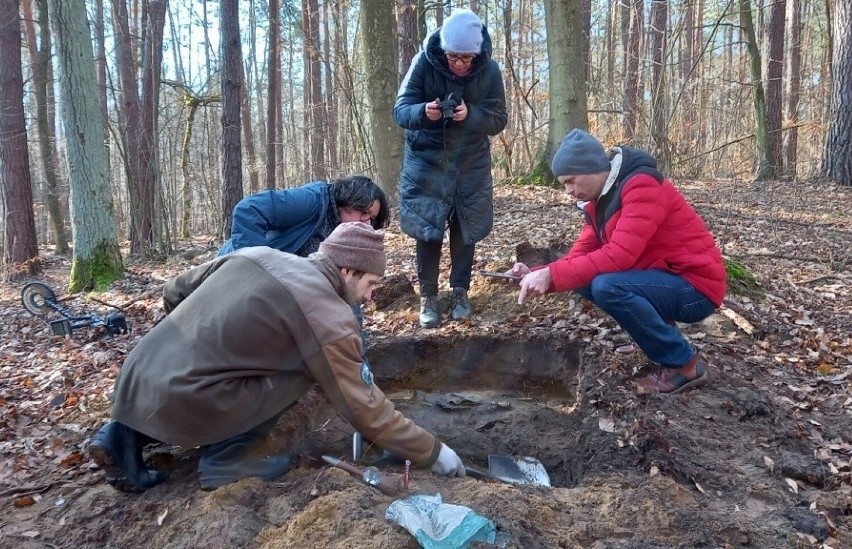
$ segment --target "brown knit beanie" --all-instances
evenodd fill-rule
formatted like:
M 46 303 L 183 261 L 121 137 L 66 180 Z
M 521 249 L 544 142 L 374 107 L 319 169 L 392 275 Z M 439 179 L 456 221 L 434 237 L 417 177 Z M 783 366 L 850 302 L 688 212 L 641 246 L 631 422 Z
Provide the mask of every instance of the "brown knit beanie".
M 318 251 L 326 255 L 340 268 L 345 268 L 383 276 L 386 265 L 386 258 L 383 240 L 384 232 L 375 230 L 368 224 L 361 222 L 348 222 L 339 224 L 332 232 L 319 246 Z

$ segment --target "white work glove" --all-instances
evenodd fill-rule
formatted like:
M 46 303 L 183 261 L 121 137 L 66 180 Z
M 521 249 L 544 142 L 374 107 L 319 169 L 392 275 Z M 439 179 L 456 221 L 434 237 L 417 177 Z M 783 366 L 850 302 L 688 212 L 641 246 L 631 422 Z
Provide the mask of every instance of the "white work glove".
M 431 471 L 436 474 L 446 476 L 454 476 L 463 477 L 466 473 L 464 465 L 456 453 L 449 447 L 445 444 L 441 442 L 441 449 L 437 461 L 431 466 Z

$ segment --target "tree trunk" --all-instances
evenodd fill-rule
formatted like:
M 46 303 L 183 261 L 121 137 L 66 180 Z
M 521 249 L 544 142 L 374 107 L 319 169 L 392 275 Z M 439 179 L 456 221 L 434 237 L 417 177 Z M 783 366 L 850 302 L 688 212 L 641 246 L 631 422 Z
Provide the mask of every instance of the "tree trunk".
M 112 0 L 113 11 L 112 16 L 116 55 L 116 68 L 119 79 L 119 125 L 125 153 L 125 172 L 129 199 L 130 221 L 129 237 L 131 242 L 131 253 L 138 251 L 142 232 L 141 203 L 139 185 L 141 174 L 139 150 L 141 146 L 142 129 L 139 94 L 137 89 L 136 64 L 134 60 L 132 37 L 130 30 L 126 0 Z
M 322 78 L 320 58 L 320 44 L 318 0 L 302 0 L 304 41 L 306 61 L 306 75 L 305 82 L 307 93 L 305 108 L 308 115 L 305 130 L 310 153 L 308 171 L 310 179 L 323 179 L 327 178 L 324 147 L 326 132 L 323 122 L 325 110 L 322 91 Z M 385 27 L 384 32 L 389 32 Z
M 256 36 L 257 32 L 257 17 L 254 0 L 249 0 L 249 47 L 250 54 L 249 61 L 246 65 L 246 76 L 251 75 L 251 78 L 246 78 L 246 99 L 244 105 L 243 124 L 248 125 L 253 137 L 246 137 L 247 154 L 253 166 L 249 168 L 250 180 L 250 195 L 260 191 L 259 174 L 261 164 L 266 162 L 262 155 L 265 155 L 266 133 L 266 124 L 264 123 L 265 111 L 262 95 L 262 83 L 263 79 L 260 74 L 258 59 L 258 52 Z M 255 107 L 253 111 L 248 107 L 251 103 L 250 97 L 254 94 L 255 100 Z M 252 129 L 256 129 L 257 135 L 253 133 Z M 255 146 L 255 140 L 259 145 Z
M 549 84 L 550 106 L 548 135 L 546 147 L 534 170 L 537 173 L 546 174 L 545 179 L 553 179 L 549 168 L 550 160 L 567 132 L 574 128 L 588 129 L 587 96 L 583 52 L 583 21 L 582 0 L 545 0 L 545 16 L 547 35 L 547 52 L 550 60 L 549 69 Z
M 635 134 L 638 117 L 639 101 L 641 94 L 640 54 L 644 29 L 644 11 L 643 0 L 624 0 L 630 3 L 629 32 L 625 55 L 625 72 L 624 119 L 622 131 L 624 141 L 630 141 Z
M 199 105 L 197 101 L 188 101 L 185 96 L 184 103 L 188 103 L 189 110 L 182 140 L 181 155 L 181 165 L 182 185 L 181 192 L 182 202 L 181 237 L 187 240 L 190 236 L 190 227 L 192 215 L 192 189 L 189 171 L 190 145 L 196 113 Z
M 614 89 L 615 75 L 615 36 L 616 38 L 615 24 L 617 13 L 616 3 L 612 0 L 607 0 L 606 9 L 606 22 L 604 31 L 606 65 L 605 87 L 610 90 Z
M 167 0 L 147 0 L 144 29 L 142 79 L 141 110 L 142 133 L 140 141 L 139 156 L 140 177 L 139 181 L 140 219 L 138 242 L 131 241 L 131 253 L 149 254 L 154 246 L 155 208 L 155 200 L 159 183 L 158 124 L 160 77 L 162 65 L 163 39 Z
M 221 50 L 223 55 L 221 84 L 222 106 L 221 122 L 222 126 L 222 235 L 225 240 L 230 238 L 233 209 L 243 196 L 242 187 L 242 177 L 240 108 L 243 85 L 242 78 L 242 56 L 239 23 L 239 0 L 220 0 L 220 16 Z
M 33 73 L 33 83 L 36 105 L 36 123 L 39 139 L 39 150 L 45 182 L 44 196 L 49 216 L 56 254 L 66 254 L 69 250 L 68 235 L 65 226 L 65 219 L 62 214 L 57 180 L 54 148 L 55 136 L 52 131 L 53 125 L 49 122 L 48 95 L 49 81 L 48 76 L 51 54 L 51 44 L 46 0 L 39 1 L 39 24 L 40 46 L 36 42 L 30 0 L 25 0 L 23 4 L 25 16 L 25 24 L 28 28 L 29 48 Z
M 39 270 L 37 260 L 38 252 L 33 209 L 33 199 L 23 98 L 23 82 L 21 48 L 21 22 L 19 14 L 19 0 L 0 0 L 0 54 L 0 170 L 5 208 L 4 262 L 9 274 L 33 274 Z
M 832 114 L 823 155 L 822 172 L 827 178 L 845 186 L 852 186 L 852 6 L 847 2 L 836 2 L 833 25 L 832 50 L 832 72 L 833 78 L 832 87 L 831 108 Z
M 400 176 L 403 142 L 402 130 L 394 122 L 391 116 L 398 84 L 395 34 L 387 31 L 394 26 L 393 4 L 385 0 L 361 0 L 361 35 L 366 81 L 368 119 L 375 161 L 374 170 L 377 182 L 392 203 L 396 202 L 398 182 Z
M 329 22 L 332 17 L 329 2 L 323 2 L 323 33 L 324 37 L 323 44 L 323 67 L 325 72 L 324 107 L 324 115 L 323 122 L 326 136 L 325 141 L 325 149 L 327 153 L 326 164 L 336 171 L 340 163 L 337 146 L 337 115 L 336 88 L 333 84 L 333 68 L 336 67 L 337 59 L 332 57 L 332 43 Z M 341 14 L 335 13 L 336 18 Z M 391 24 L 395 23 L 391 18 Z
M 242 126 L 248 167 L 249 179 L 249 194 L 253 194 L 259 191 L 259 179 L 257 157 L 254 141 L 254 137 L 252 129 L 252 114 L 250 102 L 250 92 L 246 76 L 248 72 L 247 66 L 243 65 L 243 71 L 241 75 L 242 87 L 240 95 L 241 107 L 241 114 L 240 121 Z
M 703 25 L 704 15 L 704 0 L 695 0 L 694 17 L 695 25 L 692 34 L 693 43 L 692 50 L 694 58 L 691 79 L 700 82 L 691 88 L 694 92 L 687 108 L 695 107 L 698 111 L 697 117 L 691 114 L 689 120 L 695 121 L 697 125 L 691 127 L 704 128 L 707 120 L 705 98 L 708 94 L 707 88 L 700 83 L 703 75 L 703 69 L 702 64 L 698 62 L 704 54 L 704 42 L 705 38 Z M 707 131 L 695 131 L 695 146 L 699 149 L 704 149 L 707 138 Z M 714 38 L 718 36 L 716 28 L 712 32 Z
M 96 14 L 95 21 L 95 41 L 96 49 L 95 56 L 97 67 L 99 102 L 102 114 L 104 143 L 106 151 L 108 174 L 110 170 L 110 135 L 108 111 L 107 90 L 107 58 L 105 36 L 104 7 L 104 0 L 95 0 L 95 7 Z M 46 0 L 41 0 L 41 4 L 46 4 Z
M 798 123 L 799 102 L 801 95 L 801 74 L 800 76 L 802 54 L 801 49 L 801 5 L 799 0 L 787 0 L 787 51 L 785 66 L 786 73 L 784 94 L 785 98 L 785 114 L 784 118 L 791 127 L 786 131 L 783 137 L 783 174 L 790 177 L 796 177 L 798 134 L 798 128 L 794 126 Z
M 279 0 L 269 0 L 268 61 L 267 68 L 269 81 L 268 86 L 269 90 L 268 97 L 266 163 L 266 188 L 271 189 L 276 189 L 276 168 L 277 164 L 276 147 L 278 124 L 278 111 L 281 107 L 280 42 L 279 34 L 280 30 L 280 13 Z
M 584 78 L 588 81 L 591 75 L 591 23 L 592 0 L 581 0 L 582 42 L 581 40 L 583 62 Z
M 123 274 L 124 269 L 118 243 L 111 191 L 108 178 L 105 150 L 100 139 L 86 139 L 85 136 L 101 136 L 102 130 L 97 91 L 97 81 L 84 0 L 49 0 L 56 39 L 56 53 L 62 76 L 59 80 L 63 120 L 68 150 L 68 166 L 74 251 L 68 291 L 72 293 L 88 289 L 103 289 Z
M 398 78 L 398 82 L 402 81 L 413 59 L 420 47 L 420 42 L 418 32 L 418 23 L 417 0 L 401 0 L 397 13 L 398 43 L 399 47 Z
M 768 157 L 771 164 L 773 173 L 778 173 L 782 165 L 782 122 L 783 100 L 782 96 L 783 84 L 782 80 L 784 65 L 784 39 L 786 8 L 786 0 L 774 0 L 768 8 L 766 28 L 766 53 L 765 60 L 768 149 Z
M 667 47 L 668 0 L 652 0 L 650 16 L 651 58 L 652 62 L 651 73 L 651 135 L 654 145 L 654 152 L 662 170 L 666 172 L 671 162 L 671 156 L 667 131 L 666 71 Z
M 684 23 L 684 31 L 681 50 L 682 54 L 681 75 L 684 92 L 681 102 L 685 135 L 694 136 L 693 124 L 695 120 L 694 97 L 690 90 L 690 81 L 692 77 L 693 66 L 696 61 L 697 54 L 701 51 L 700 43 L 696 46 L 694 38 L 697 29 L 700 25 L 696 25 L 696 17 L 695 0 L 685 0 Z
M 758 180 L 773 179 L 775 175 L 769 156 L 768 145 L 768 134 L 766 108 L 766 103 L 761 72 L 761 57 L 756 37 L 751 8 L 751 0 L 739 0 L 741 26 L 745 35 L 745 40 L 748 48 L 752 83 L 755 124 L 755 135 L 758 154 L 758 164 L 755 177 Z

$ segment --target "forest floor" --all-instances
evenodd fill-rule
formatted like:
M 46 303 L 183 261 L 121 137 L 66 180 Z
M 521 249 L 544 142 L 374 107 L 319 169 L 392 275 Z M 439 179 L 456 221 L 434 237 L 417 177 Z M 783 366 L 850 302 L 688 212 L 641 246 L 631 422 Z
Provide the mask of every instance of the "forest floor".
M 680 326 L 713 366 L 710 383 L 673 398 L 639 394 L 631 380 L 651 366 L 640 351 L 629 352 L 629 342 L 613 321 L 572 294 L 547 296 L 517 305 L 517 290 L 477 275 L 470 292 L 477 315 L 470 323 L 445 323 L 437 330 L 418 329 L 413 244 L 394 224 L 388 232 L 389 273 L 365 314 L 375 376 L 400 409 L 450 444 L 468 465 L 486 468 L 488 453 L 538 457 L 549 472 L 553 488 L 508 485 L 471 478 L 441 479 L 424 470 L 412 470 L 411 494 L 440 494 L 444 502 L 464 505 L 493 521 L 512 547 L 662 548 L 667 547 L 851 547 L 852 539 L 852 221 L 849 191 L 807 182 L 752 182 L 678 183 L 715 234 L 727 258 L 736 258 L 755 278 L 754 286 L 732 288 L 722 309 L 700 324 Z M 0 304 L 0 547 L 203 547 L 207 548 L 418 547 L 412 536 L 384 517 L 391 499 L 316 459 L 320 453 L 349 457 L 352 430 L 318 393 L 311 393 L 281 419 L 269 442 L 273 449 L 298 454 L 298 465 L 279 481 L 244 480 L 208 493 L 200 490 L 195 472 L 198 450 L 150 446 L 145 458 L 169 474 L 169 481 L 140 494 L 122 494 L 109 486 L 85 452 L 90 435 L 109 418 L 109 395 L 124 356 L 163 314 L 159 293 L 164 280 L 211 257 L 212 251 L 187 242 L 185 250 L 163 263 L 130 262 L 125 277 L 95 299 L 73 295 L 65 304 L 69 309 L 108 313 L 102 302 L 120 306 L 133 332 L 105 339 L 92 329 L 80 329 L 69 338 L 52 336 L 46 318 L 29 315 L 21 306 L 20 291 L 28 279 L 1 286 Z M 477 247 L 477 269 L 502 270 L 519 257 L 532 263 L 560 252 L 577 234 L 582 219 L 563 191 L 501 185 L 495 189 L 496 223 L 492 234 Z M 46 253 L 44 280 L 61 295 L 69 274 L 69 260 Z

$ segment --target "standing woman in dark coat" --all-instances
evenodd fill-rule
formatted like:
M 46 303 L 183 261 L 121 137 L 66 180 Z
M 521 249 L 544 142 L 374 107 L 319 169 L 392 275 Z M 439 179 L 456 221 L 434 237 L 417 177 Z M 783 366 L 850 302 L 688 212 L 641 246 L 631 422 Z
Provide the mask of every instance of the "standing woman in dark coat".
M 507 122 L 505 94 L 500 68 L 491 57 L 492 49 L 490 36 L 479 17 L 468 9 L 455 9 L 441 28 L 427 38 L 423 49 L 414 58 L 399 91 L 393 113 L 395 121 L 405 129 L 405 153 L 400 186 L 400 217 L 402 231 L 415 239 L 421 305 L 419 321 L 422 327 L 436 327 L 441 323 L 437 302 L 440 258 L 444 233 L 449 227 L 450 241 L 452 304 L 450 315 L 453 320 L 467 319 L 472 315 L 468 293 L 476 243 L 488 235 L 493 225 L 493 204 L 490 137 L 503 130 Z M 447 99 L 456 103 L 454 107 L 442 109 Z

